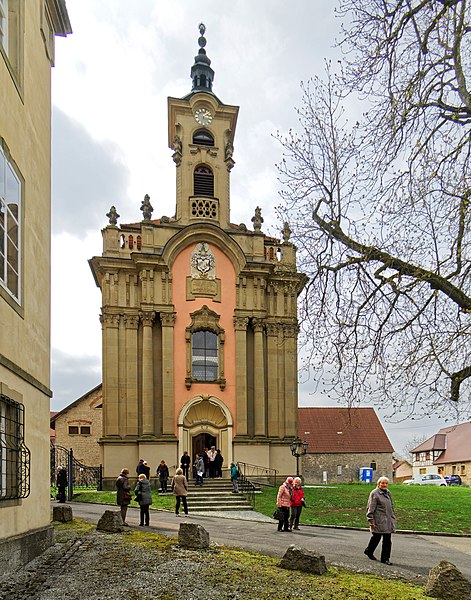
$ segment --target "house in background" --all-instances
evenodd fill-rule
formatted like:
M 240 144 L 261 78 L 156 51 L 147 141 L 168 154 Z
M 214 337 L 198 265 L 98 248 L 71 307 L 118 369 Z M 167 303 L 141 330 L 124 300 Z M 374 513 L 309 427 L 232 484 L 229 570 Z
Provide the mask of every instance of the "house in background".
M 392 477 L 392 457 L 394 450 L 373 408 L 360 408 L 313 407 L 298 409 L 298 437 L 308 442 L 307 453 L 302 458 L 302 474 L 306 483 L 358 482 L 360 468 L 373 468 L 373 482 L 380 476 Z
M 400 483 L 407 479 L 412 478 L 412 465 L 409 461 L 405 460 L 394 460 L 392 465 L 393 473 L 393 479 L 394 483 Z
M 62 447 L 67 450 L 72 449 L 74 458 L 86 466 L 97 466 L 102 463 L 99 442 L 102 435 L 102 383 L 91 390 L 59 412 L 51 414 L 51 429 L 55 434 L 55 447 Z
M 52 528 L 50 522 L 50 497 L 48 471 L 50 442 L 47 435 L 50 410 L 50 368 L 51 160 L 51 67 L 54 63 L 55 35 L 66 36 L 71 28 L 64 0 L 0 0 L 0 333 L 0 575 L 32 559 L 52 543 Z
M 437 473 L 443 475 L 459 475 L 464 483 L 471 484 L 471 422 L 468 422 L 443 428 L 434 435 L 412 450 L 413 460 L 412 464 L 414 477 L 426 473 Z

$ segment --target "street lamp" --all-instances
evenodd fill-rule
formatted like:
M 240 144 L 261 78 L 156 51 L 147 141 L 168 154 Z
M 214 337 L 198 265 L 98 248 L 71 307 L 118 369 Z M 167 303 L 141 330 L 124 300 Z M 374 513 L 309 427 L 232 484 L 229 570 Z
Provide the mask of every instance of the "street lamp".
M 290 447 L 292 455 L 296 458 L 296 476 L 299 477 L 299 457 L 307 453 L 308 443 L 306 440 L 302 441 L 298 439 L 295 439 L 291 442 Z

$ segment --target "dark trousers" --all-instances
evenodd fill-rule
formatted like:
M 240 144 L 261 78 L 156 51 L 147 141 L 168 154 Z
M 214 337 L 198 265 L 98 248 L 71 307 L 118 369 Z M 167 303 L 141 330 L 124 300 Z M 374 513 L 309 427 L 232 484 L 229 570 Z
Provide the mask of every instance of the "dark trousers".
M 183 471 L 183 475 L 187 478 L 188 481 L 189 477 L 189 465 L 181 465 L 182 471 Z
M 300 515 L 302 510 L 302 506 L 292 506 L 291 509 L 291 514 L 289 524 L 290 529 L 294 526 L 296 529 L 299 525 Z
M 140 505 L 140 525 L 149 525 L 149 505 L 145 504 L 147 505 Z
M 186 496 L 176 496 L 176 505 L 175 510 L 176 514 L 179 514 L 180 502 L 180 500 L 183 504 L 184 512 L 187 516 L 188 514 L 187 500 Z
M 392 543 L 391 538 L 391 533 L 386 533 L 382 534 L 378 533 L 372 533 L 369 543 L 366 549 L 368 554 L 373 554 L 380 542 L 382 537 L 383 539 L 381 553 L 381 561 L 385 561 L 390 559 Z
M 160 484 L 162 492 L 166 493 L 167 492 L 168 480 L 166 479 L 160 479 Z
M 280 520 L 278 524 L 278 531 L 281 531 L 283 528 L 285 531 L 289 531 L 289 525 L 288 521 L 289 515 L 289 507 L 281 507 L 281 509 L 283 513 L 283 520 Z

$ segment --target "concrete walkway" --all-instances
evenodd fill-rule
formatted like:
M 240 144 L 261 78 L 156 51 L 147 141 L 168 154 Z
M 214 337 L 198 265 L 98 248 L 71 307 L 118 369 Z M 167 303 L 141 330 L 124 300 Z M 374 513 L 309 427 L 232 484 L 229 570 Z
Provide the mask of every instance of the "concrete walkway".
M 254 511 L 248 514 L 242 511 L 228 513 L 190 514 L 188 520 L 201 524 L 209 533 L 211 543 L 240 548 L 268 555 L 282 557 L 288 546 L 293 543 L 324 554 L 328 564 L 353 571 L 375 574 L 390 578 L 399 578 L 418 583 L 422 583 L 426 581 L 430 569 L 442 560 L 449 560 L 471 581 L 471 538 L 458 537 L 394 534 L 393 539 L 393 547 L 391 559 L 393 566 L 387 566 L 370 560 L 362 553 L 370 537 L 367 531 L 342 529 L 302 525 L 300 531 L 288 533 L 284 532 L 277 532 L 277 522 Z M 151 511 L 151 528 L 157 533 L 171 537 L 177 537 L 180 523 L 188 517 L 176 517 L 173 512 L 161 511 Z M 71 502 L 73 516 L 95 524 L 106 509 L 119 509 L 115 506 Z M 140 511 L 136 508 L 128 508 L 128 519 L 129 525 L 138 527 Z

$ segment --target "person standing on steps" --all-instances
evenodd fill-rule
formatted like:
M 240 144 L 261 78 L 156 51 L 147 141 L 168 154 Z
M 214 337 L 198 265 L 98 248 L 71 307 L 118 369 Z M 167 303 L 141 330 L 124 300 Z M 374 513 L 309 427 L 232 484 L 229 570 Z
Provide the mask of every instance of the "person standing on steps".
M 292 492 L 293 481 L 294 481 L 292 477 L 288 477 L 284 483 L 280 487 L 277 496 L 277 507 L 281 508 L 283 515 L 283 519 L 279 520 L 278 527 L 278 531 L 290 532 L 289 525 L 289 515 Z
M 189 477 L 189 469 L 191 461 L 190 457 L 187 451 L 184 451 L 182 456 L 180 460 L 180 466 L 183 472 L 183 474 L 186 478 L 188 481 Z
M 222 478 L 222 467 L 224 460 L 220 449 L 216 449 L 216 455 L 214 460 L 215 468 L 215 477 L 218 478 Z
M 238 487 L 238 473 L 236 465 L 232 462 L 230 465 L 230 474 L 233 490 L 232 488 L 232 493 L 237 493 L 239 492 Z
M 209 462 L 209 477 L 211 478 L 215 478 L 216 474 L 216 468 L 215 463 L 216 455 L 217 455 L 215 446 L 212 446 L 208 453 L 207 454 Z
M 388 488 L 389 480 L 387 477 L 380 477 L 377 482 L 377 488 L 370 493 L 367 508 L 367 518 L 372 536 L 364 553 L 371 560 L 377 560 L 374 553 L 382 538 L 381 562 L 391 566 L 390 557 L 392 544 L 391 537 L 396 528 L 396 519 L 392 497 Z
M 135 488 L 136 500 L 139 504 L 140 508 L 140 526 L 149 526 L 150 517 L 149 512 L 150 505 L 152 504 L 152 500 L 151 485 L 145 474 L 141 473 L 138 478 L 138 481 Z
M 173 479 L 172 484 L 172 491 L 176 498 L 176 502 L 175 509 L 176 516 L 179 516 L 180 503 L 182 502 L 185 515 L 189 516 L 188 515 L 187 499 L 188 487 L 187 480 L 183 473 L 183 469 L 178 468 Z
M 195 485 L 198 486 L 202 486 L 203 484 L 203 476 L 205 467 L 203 458 L 202 457 L 198 452 L 196 455 L 195 465 L 196 476 Z
M 161 493 L 167 493 L 167 489 L 169 476 L 169 470 L 164 460 L 161 460 L 160 464 L 156 470 L 156 474 L 159 480 L 161 489 L 160 488 Z
M 294 485 L 292 489 L 292 493 L 290 505 L 291 509 L 291 512 L 289 524 L 289 529 L 300 530 L 299 525 L 300 515 L 303 507 L 305 503 L 304 492 L 302 488 L 302 482 L 300 477 L 294 477 Z
M 123 525 L 127 526 L 126 519 L 127 509 L 129 504 L 131 500 L 131 489 L 128 481 L 129 469 L 123 468 L 115 483 L 117 490 L 117 503 L 120 507 L 122 520 L 123 520 Z

